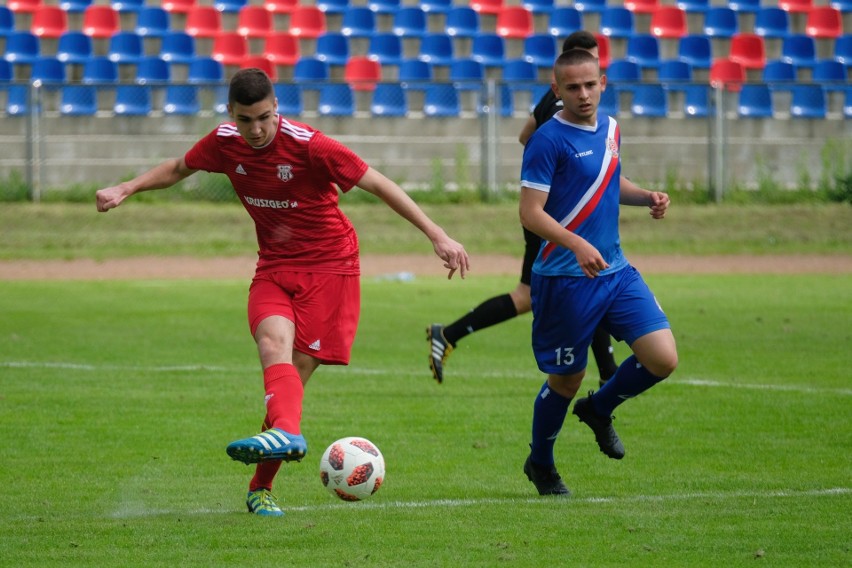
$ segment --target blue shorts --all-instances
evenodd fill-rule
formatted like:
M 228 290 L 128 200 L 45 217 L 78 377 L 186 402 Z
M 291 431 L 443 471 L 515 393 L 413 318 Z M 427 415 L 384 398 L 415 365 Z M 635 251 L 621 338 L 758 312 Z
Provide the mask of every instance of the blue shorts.
M 594 278 L 578 277 L 552 277 L 533 274 L 531 292 L 533 317 L 532 334 L 533 351 L 539 368 L 544 373 L 563 375 L 576 373 L 586 368 L 589 348 L 596 328 L 600 325 L 617 340 L 624 340 L 629 346 L 637 339 L 649 333 L 670 327 L 667 317 L 637 270 L 629 265 L 623 269 L 611 274 Z

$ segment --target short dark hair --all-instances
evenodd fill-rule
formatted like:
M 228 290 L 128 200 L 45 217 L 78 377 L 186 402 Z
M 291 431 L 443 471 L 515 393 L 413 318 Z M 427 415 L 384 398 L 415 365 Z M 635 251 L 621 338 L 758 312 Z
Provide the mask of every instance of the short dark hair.
M 596 37 L 591 32 L 584 30 L 579 30 L 571 34 L 563 41 L 562 52 L 577 48 L 587 50 L 593 49 L 598 47 L 598 43 Z
M 586 49 L 578 48 L 574 48 L 560 54 L 557 58 L 554 64 L 554 74 L 557 68 L 570 65 L 578 65 L 588 63 L 592 63 L 599 64 L 599 60 Z
M 247 68 L 238 70 L 230 80 L 228 100 L 230 106 L 236 103 L 246 106 L 249 106 L 273 96 L 274 92 L 272 83 L 268 75 L 262 70 L 258 68 Z

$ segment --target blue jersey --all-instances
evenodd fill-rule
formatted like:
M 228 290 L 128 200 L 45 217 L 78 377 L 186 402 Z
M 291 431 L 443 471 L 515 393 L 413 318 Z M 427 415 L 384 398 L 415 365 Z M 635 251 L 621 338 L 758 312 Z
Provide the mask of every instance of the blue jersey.
M 600 275 L 614 273 L 628 265 L 621 249 L 618 227 L 619 218 L 620 168 L 619 156 L 620 134 L 618 123 L 612 118 L 599 113 L 596 127 L 571 124 L 557 115 L 537 129 L 525 147 L 521 173 L 521 186 L 549 193 L 544 210 L 564 227 L 585 239 L 597 249 L 609 265 Z M 572 251 L 544 240 L 532 269 L 534 273 L 546 276 L 572 276 L 585 277 Z

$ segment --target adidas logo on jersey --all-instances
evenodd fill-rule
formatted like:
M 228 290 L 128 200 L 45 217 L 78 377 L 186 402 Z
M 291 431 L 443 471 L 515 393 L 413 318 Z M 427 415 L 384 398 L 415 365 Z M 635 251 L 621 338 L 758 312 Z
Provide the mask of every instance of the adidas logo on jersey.
M 236 169 L 235 172 L 238 174 L 243 175 L 247 175 L 247 173 L 243 167 L 242 164 L 239 164 Z
M 321 347 L 320 344 L 320 340 L 318 339 L 313 342 L 314 343 L 309 344 L 308 348 L 317 351 L 319 351 Z

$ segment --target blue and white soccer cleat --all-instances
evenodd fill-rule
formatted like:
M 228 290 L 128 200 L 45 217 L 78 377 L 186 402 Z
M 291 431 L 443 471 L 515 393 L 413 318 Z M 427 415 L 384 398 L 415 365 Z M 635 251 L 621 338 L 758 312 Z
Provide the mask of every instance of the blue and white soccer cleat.
M 272 428 L 254 436 L 233 442 L 227 446 L 226 451 L 232 459 L 248 464 L 275 460 L 292 461 L 299 461 L 307 454 L 307 445 L 303 436 L 290 434 L 279 428 Z
M 246 504 L 249 512 L 261 516 L 268 516 L 279 517 L 285 515 L 279 506 L 274 495 L 269 490 L 261 488 L 248 493 Z

